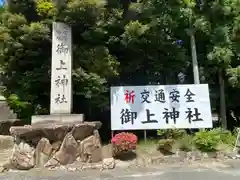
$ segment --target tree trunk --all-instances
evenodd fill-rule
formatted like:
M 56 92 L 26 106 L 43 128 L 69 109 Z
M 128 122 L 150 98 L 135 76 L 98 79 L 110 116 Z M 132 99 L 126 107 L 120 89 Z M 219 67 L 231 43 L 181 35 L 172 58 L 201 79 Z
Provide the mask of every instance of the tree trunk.
M 223 129 L 227 129 L 226 111 L 225 93 L 225 86 L 224 81 L 223 72 L 221 69 L 219 72 L 219 76 L 220 92 L 220 114 L 222 127 Z

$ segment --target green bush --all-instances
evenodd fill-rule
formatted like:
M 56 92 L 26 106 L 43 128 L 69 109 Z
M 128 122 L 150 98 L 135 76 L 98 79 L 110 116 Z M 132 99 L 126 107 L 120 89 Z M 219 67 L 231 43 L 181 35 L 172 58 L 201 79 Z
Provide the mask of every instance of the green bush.
M 157 150 L 158 150 L 164 154 L 167 154 L 171 152 L 173 145 L 175 142 L 175 140 L 173 139 L 162 139 L 158 141 L 158 145 Z
M 165 130 L 157 130 L 157 135 L 160 136 L 161 139 L 177 139 L 181 138 L 186 135 L 186 131 L 182 129 L 169 129 Z
M 214 129 L 207 131 L 200 131 L 195 134 L 194 139 L 194 143 L 197 148 L 202 151 L 216 151 L 217 149 L 218 144 L 227 144 L 231 146 L 234 145 L 236 137 L 235 139 L 235 137 L 232 133 L 226 130 L 223 130 L 219 128 L 215 129 Z
M 219 141 L 219 139 L 214 132 L 213 134 L 212 131 L 200 131 L 196 133 L 194 137 L 194 141 L 195 145 L 199 150 L 204 151 L 216 151 L 217 145 Z
M 177 145 L 178 149 L 179 149 L 183 151 L 191 151 L 193 149 L 194 145 L 193 140 L 193 136 L 187 135 L 183 137 L 177 141 Z
M 215 133 L 220 135 L 220 142 L 224 144 L 229 144 L 227 145 L 233 146 L 235 145 L 236 137 L 238 137 L 234 135 L 236 134 L 229 132 L 231 131 L 220 129 L 222 128 L 217 128 L 219 129 L 214 129 Z

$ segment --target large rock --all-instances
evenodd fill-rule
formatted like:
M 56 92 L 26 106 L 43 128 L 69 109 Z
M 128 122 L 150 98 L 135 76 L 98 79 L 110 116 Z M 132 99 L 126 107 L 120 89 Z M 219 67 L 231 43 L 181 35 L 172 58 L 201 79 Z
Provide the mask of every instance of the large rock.
M 28 170 L 34 167 L 34 158 L 33 156 L 34 152 L 30 153 L 24 152 L 16 151 L 13 155 L 11 159 L 11 162 L 13 166 L 17 169 L 22 170 Z
M 92 136 L 90 136 L 82 141 L 80 142 L 78 150 L 78 155 L 80 155 L 80 157 L 81 161 L 90 163 L 93 162 L 98 162 L 102 160 L 101 143 L 100 136 L 98 132 L 98 130 L 94 130 L 94 132 Z
M 48 139 L 44 138 L 42 138 L 39 142 L 36 148 L 35 153 L 35 167 L 44 167 L 44 166 L 47 162 L 48 161 L 53 150 L 53 148 Z
M 55 154 L 60 148 L 62 143 L 61 141 L 57 141 L 57 142 L 52 143 L 52 152 L 51 156 Z
M 15 144 L 13 149 L 13 153 L 11 159 L 10 157 L 10 161 L 13 167 L 20 170 L 27 170 L 33 168 L 35 164 L 34 153 L 34 148 L 30 146 L 27 143 L 23 142 L 18 143 L 20 144 Z
M 10 132 L 12 136 L 16 136 L 34 145 L 37 145 L 38 141 L 43 137 L 47 138 L 50 142 L 53 142 L 62 141 L 68 132 L 72 131 L 72 134 L 75 140 L 79 140 L 81 141 L 85 139 L 87 137 L 93 134 L 94 129 L 99 129 L 101 126 L 101 122 L 84 122 L 82 123 L 56 123 L 50 124 L 52 123 L 44 124 L 46 123 L 40 124 L 36 124 L 32 125 L 11 127 Z
M 115 160 L 112 156 L 112 158 L 104 158 L 102 161 L 102 169 L 114 169 L 115 167 Z
M 78 145 L 72 134 L 72 132 L 69 132 L 65 137 L 60 148 L 58 152 L 56 152 L 53 156 L 45 165 L 45 167 L 55 167 L 60 165 L 64 165 L 73 163 L 76 159 L 77 155 L 77 147 Z

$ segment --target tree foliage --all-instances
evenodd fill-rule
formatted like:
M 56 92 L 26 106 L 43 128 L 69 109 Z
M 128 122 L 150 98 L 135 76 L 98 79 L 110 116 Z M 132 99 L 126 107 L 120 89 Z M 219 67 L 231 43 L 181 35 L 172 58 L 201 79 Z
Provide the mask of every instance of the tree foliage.
M 74 112 L 82 112 L 90 115 L 92 111 L 99 112 L 108 109 L 109 85 L 125 85 L 166 84 L 173 84 L 178 83 L 178 75 L 180 71 L 188 76 L 185 83 L 192 83 L 191 51 L 189 39 L 189 31 L 194 32 L 196 40 L 201 79 L 201 83 L 209 83 L 213 102 L 215 101 L 218 85 L 217 77 L 220 70 L 224 72 L 224 76 L 227 84 L 227 100 L 229 107 L 234 108 L 239 107 L 240 105 L 233 97 L 239 92 L 240 86 L 240 1 L 236 0 L 200 0 L 196 1 L 190 0 L 131 0 L 127 1 L 101 0 L 64 0 L 60 1 L 44 0 L 24 0 L 20 1 L 9 0 L 5 10 L 1 15 L 0 31 L 1 45 L 1 64 L 3 71 L 3 76 L 2 80 L 5 87 L 4 95 L 8 98 L 10 106 L 18 113 L 19 117 L 26 118 L 34 114 L 43 114 L 48 113 L 49 105 L 51 49 L 51 25 L 53 21 L 62 21 L 72 26 L 73 40 L 73 58 Z M 178 43 L 180 39 L 182 43 Z

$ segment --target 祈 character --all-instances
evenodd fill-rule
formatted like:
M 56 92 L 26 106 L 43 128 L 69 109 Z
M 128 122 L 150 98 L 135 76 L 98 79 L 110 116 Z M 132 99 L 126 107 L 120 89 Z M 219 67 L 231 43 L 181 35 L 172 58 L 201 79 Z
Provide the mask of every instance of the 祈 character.
M 135 92 L 133 91 L 129 92 L 128 90 L 125 90 L 125 101 L 128 105 L 130 103 L 134 104 L 135 96 Z

